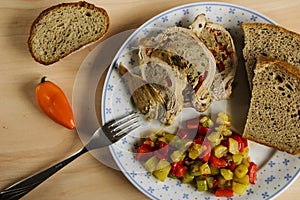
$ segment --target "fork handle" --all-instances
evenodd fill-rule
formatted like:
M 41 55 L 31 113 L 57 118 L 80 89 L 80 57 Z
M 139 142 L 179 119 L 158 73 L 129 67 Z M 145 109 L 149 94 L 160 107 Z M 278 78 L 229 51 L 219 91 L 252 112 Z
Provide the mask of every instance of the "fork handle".
M 0 192 L 0 200 L 18 200 L 43 182 L 44 181 L 68 164 L 80 156 L 88 151 L 86 148 L 82 148 L 82 149 L 78 151 L 62 161 L 44 170 L 26 178 L 12 185 Z

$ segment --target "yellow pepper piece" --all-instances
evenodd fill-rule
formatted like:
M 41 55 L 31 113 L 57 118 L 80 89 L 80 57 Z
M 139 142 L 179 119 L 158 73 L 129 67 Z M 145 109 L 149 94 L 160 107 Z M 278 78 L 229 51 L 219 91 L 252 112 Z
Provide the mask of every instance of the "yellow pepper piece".
M 239 146 L 238 141 L 234 140 L 236 139 L 230 138 L 229 139 L 229 152 L 233 154 L 238 154 L 239 152 Z
M 235 154 L 232 156 L 234 164 L 236 165 L 240 165 L 242 163 L 243 159 L 243 155 L 241 154 Z
M 246 175 L 245 176 L 241 178 L 236 178 L 238 177 L 234 176 L 233 181 L 246 185 L 247 185 L 251 184 L 249 182 L 249 177 L 250 176 Z
M 218 146 L 214 148 L 214 155 L 218 158 L 220 158 L 226 155 L 228 151 L 227 147 L 223 145 L 218 145 Z
M 240 194 L 240 195 L 245 193 L 247 189 L 248 186 L 243 184 L 239 183 L 233 181 L 232 186 L 233 191 L 238 194 Z
M 234 173 L 234 174 L 236 177 L 241 179 L 242 178 L 248 173 L 248 167 L 246 165 L 242 164 L 240 165 L 239 165 L 235 168 Z
M 223 169 L 223 167 L 220 171 L 221 175 L 223 176 L 225 180 L 232 180 L 234 175 L 232 171 L 229 169 Z

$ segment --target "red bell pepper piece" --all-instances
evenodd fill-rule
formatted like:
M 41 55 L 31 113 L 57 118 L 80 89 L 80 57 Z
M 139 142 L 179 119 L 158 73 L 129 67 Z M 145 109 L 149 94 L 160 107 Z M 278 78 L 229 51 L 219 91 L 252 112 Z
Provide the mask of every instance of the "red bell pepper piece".
M 211 129 L 203 126 L 202 124 L 199 124 L 197 133 L 201 135 L 205 135 L 209 132 L 210 132 Z
M 180 162 L 175 162 L 171 163 L 172 168 L 171 169 L 170 173 L 172 176 L 176 176 L 176 177 L 180 178 L 184 177 L 187 169 L 186 165 L 185 167 L 183 161 L 178 161 Z
M 249 181 L 251 184 L 255 184 L 256 179 L 257 175 L 257 166 L 254 162 L 250 162 L 250 164 L 248 170 Z
M 198 144 L 202 144 L 204 140 L 203 137 L 198 135 L 193 141 L 194 143 Z
M 218 197 L 230 197 L 234 196 L 234 193 L 232 189 L 218 189 L 217 191 L 216 189 L 215 195 Z
M 182 139 L 184 139 L 188 138 L 188 132 L 184 129 L 179 129 L 177 132 L 177 136 Z
M 213 183 L 213 188 L 216 188 L 220 182 L 220 180 L 219 179 L 215 179 Z
M 228 167 L 231 171 L 234 171 L 235 167 L 236 167 L 234 163 L 232 162 L 231 162 Z
M 231 138 L 235 139 L 238 143 L 239 152 L 243 152 L 245 147 L 244 144 L 244 143 L 241 136 L 237 134 L 232 134 Z
M 203 162 L 208 162 L 211 156 L 211 152 L 206 152 L 206 153 L 202 155 L 201 153 L 200 158 Z
M 228 166 L 228 164 L 224 158 L 218 158 L 212 154 L 210 157 L 210 164 L 214 167 L 219 168 L 223 168 Z
M 187 129 L 197 129 L 199 125 L 199 119 L 197 118 L 193 118 L 195 119 L 191 119 L 187 120 Z
M 228 148 L 229 148 L 229 141 L 227 140 L 222 140 L 221 143 L 223 145 Z
M 246 138 L 242 138 L 242 140 L 244 148 L 247 148 L 248 146 L 248 140 Z
M 155 151 L 154 152 L 155 156 L 158 158 L 163 160 L 167 160 L 168 156 L 169 148 L 168 149 L 168 144 L 166 143 L 167 142 L 159 141 L 157 146 L 157 150 Z
M 137 160 L 145 160 L 151 157 L 153 153 L 152 153 L 154 149 L 155 148 L 151 147 L 149 144 L 145 144 L 145 143 L 143 144 L 137 148 L 137 152 L 136 157 Z

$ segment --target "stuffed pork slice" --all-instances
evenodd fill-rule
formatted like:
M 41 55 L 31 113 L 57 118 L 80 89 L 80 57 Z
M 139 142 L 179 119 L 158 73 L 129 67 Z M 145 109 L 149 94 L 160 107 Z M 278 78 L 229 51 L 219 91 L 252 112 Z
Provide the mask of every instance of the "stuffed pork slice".
M 178 108 L 177 110 L 180 111 L 182 110 L 184 98 L 183 99 L 182 91 L 186 88 L 187 82 L 187 77 L 179 71 L 169 66 L 169 64 L 161 60 L 156 58 L 153 58 L 146 63 L 140 65 L 139 67 L 141 74 L 142 78 L 149 83 L 152 84 L 163 85 L 161 86 L 166 87 L 174 93 L 176 99 L 176 103 Z
M 211 101 L 203 98 L 210 98 L 210 95 L 207 95 L 211 86 L 216 69 L 215 68 L 215 60 L 212 54 L 205 45 L 191 30 L 180 27 L 170 27 L 160 33 L 156 36 L 142 40 L 139 47 L 139 54 L 141 62 L 146 63 L 155 59 L 159 59 L 168 64 L 172 68 L 187 77 L 187 81 L 192 89 L 189 98 L 190 105 L 199 111 L 205 111 L 209 106 Z
M 129 72 L 125 66 L 121 62 L 119 65 L 119 73 L 124 81 L 128 88 L 132 98 L 135 104 L 139 110 L 145 117 L 145 118 L 149 120 L 154 119 L 158 120 L 162 123 L 168 125 L 172 124 L 175 117 L 181 110 L 181 108 L 177 103 L 176 98 L 173 92 L 168 88 L 162 85 L 157 84 L 153 83 L 149 83 L 143 79 L 139 75 Z
M 211 92 L 214 100 L 219 100 L 228 99 L 232 92 L 232 85 L 236 71 L 238 61 L 234 44 L 233 40 L 229 32 L 220 24 L 212 22 L 208 22 L 206 19 L 205 14 L 199 14 L 195 19 L 190 28 L 194 34 L 204 42 L 207 47 L 212 53 L 216 61 L 216 71 L 215 75 L 214 80 L 211 87 Z

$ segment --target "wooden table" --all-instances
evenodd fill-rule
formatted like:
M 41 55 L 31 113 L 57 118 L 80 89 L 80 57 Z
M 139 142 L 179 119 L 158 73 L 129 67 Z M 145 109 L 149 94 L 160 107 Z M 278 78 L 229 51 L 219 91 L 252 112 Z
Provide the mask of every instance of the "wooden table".
M 62 87 L 71 102 L 73 85 L 78 70 L 83 60 L 88 54 L 100 41 L 93 45 L 81 50 L 53 65 L 48 67 L 43 66 L 37 63 L 31 58 L 27 46 L 27 41 L 30 25 L 40 12 L 47 7 L 62 2 L 55 0 L 12 0 L 8 1 L 1 1 L 0 8 L 0 89 L 1 93 L 0 106 L 0 190 L 15 182 L 60 160 L 79 149 L 82 145 L 76 131 L 71 131 L 60 126 L 50 120 L 40 111 L 35 102 L 35 87 L 42 75 L 46 75 L 53 81 Z M 86 154 L 69 165 L 27 195 L 24 199 L 62 200 L 67 199 L 79 200 L 86 199 L 148 199 L 135 188 L 120 172 L 102 164 L 89 154 Z M 190 0 L 183 0 L 179 1 L 171 0 L 91 0 L 90 2 L 99 5 L 107 10 L 111 19 L 111 26 L 107 37 L 128 29 L 137 27 L 148 19 L 165 10 L 185 3 L 198 2 Z M 287 28 L 300 33 L 300 22 L 299 18 L 300 0 L 228 0 L 227 2 L 244 6 L 257 11 L 271 18 Z M 300 180 L 299 178 L 276 199 L 294 199 L 300 197 Z

